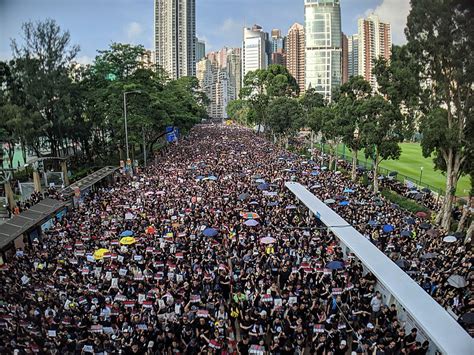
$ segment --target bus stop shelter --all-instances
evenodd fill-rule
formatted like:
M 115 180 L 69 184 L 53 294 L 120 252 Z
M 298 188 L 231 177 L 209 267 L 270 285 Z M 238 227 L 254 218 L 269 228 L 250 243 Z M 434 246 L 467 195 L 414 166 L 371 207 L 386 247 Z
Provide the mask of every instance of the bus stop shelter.
M 41 201 L 27 210 L 18 215 L 15 216 L 5 223 L 0 225 L 0 250 L 3 263 L 4 261 L 10 257 L 16 248 L 20 248 L 26 244 L 24 243 L 31 243 L 34 238 L 41 236 L 41 227 L 44 223 L 49 221 L 56 216 L 56 214 L 65 208 L 66 203 L 55 199 L 48 198 Z
M 99 182 L 108 177 L 118 170 L 118 167 L 111 166 L 107 166 L 100 169 L 87 176 L 82 179 L 75 182 L 61 190 L 61 193 L 64 197 L 69 198 L 71 197 L 79 191 L 80 192 L 84 191 L 90 188 Z

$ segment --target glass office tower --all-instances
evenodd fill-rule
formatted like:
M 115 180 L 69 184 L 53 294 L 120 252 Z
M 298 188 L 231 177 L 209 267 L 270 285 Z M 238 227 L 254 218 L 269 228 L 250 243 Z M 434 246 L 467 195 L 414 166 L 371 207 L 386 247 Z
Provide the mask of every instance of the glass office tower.
M 340 0 L 305 0 L 305 37 L 306 41 L 305 48 L 305 84 L 306 88 L 313 88 L 319 93 L 330 99 L 333 91 L 341 85 L 342 77 L 342 47 Z

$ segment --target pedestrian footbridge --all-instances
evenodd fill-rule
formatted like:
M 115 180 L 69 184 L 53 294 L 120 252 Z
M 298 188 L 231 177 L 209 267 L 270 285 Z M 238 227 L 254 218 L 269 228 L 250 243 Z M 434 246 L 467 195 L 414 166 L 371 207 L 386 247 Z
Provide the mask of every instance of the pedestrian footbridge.
M 400 321 L 404 321 L 408 332 L 415 326 L 418 330 L 418 338 L 430 340 L 430 354 L 439 353 L 453 355 L 465 355 L 474 354 L 474 341 L 462 327 L 428 294 L 403 271 L 374 245 L 340 216 L 298 182 L 287 182 L 286 187 L 325 225 L 330 229 L 339 240 L 345 254 L 352 253 L 362 262 L 366 271 L 370 271 L 377 279 L 376 289 L 382 293 L 385 304 L 395 303 L 398 307 Z

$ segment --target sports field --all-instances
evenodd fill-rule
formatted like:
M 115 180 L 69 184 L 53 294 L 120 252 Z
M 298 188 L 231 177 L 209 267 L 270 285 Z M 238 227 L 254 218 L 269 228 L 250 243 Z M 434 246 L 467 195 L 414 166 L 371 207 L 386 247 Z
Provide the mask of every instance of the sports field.
M 432 158 L 423 158 L 421 147 L 419 143 L 401 143 L 402 153 L 399 160 L 393 160 L 383 161 L 380 166 L 391 171 L 397 171 L 401 174 L 408 176 L 414 182 L 418 183 L 420 179 L 420 168 L 423 167 L 422 180 L 422 184 L 427 184 L 437 189 L 445 190 L 445 176 L 439 171 L 435 171 Z M 469 176 L 463 176 L 458 184 L 456 195 L 459 196 L 467 196 L 471 187 Z M 362 164 L 362 166 L 366 159 L 363 152 L 359 152 L 358 158 Z M 351 153 L 349 149 L 345 149 L 345 155 L 349 157 Z M 341 155 L 344 149 L 342 145 L 338 148 Z

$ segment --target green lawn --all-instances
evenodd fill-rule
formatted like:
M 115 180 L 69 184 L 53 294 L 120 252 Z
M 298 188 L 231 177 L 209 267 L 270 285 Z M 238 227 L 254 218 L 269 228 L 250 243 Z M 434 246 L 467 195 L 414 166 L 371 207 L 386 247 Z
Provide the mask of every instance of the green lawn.
M 408 176 L 411 181 L 418 183 L 420 179 L 420 168 L 423 167 L 422 180 L 422 185 L 428 184 L 434 188 L 444 190 L 445 186 L 445 176 L 439 171 L 434 170 L 433 162 L 431 158 L 424 158 L 421 151 L 421 147 L 419 143 L 401 143 L 402 153 L 399 160 L 393 160 L 383 161 L 380 166 L 391 171 L 397 171 L 401 174 Z M 469 176 L 463 176 L 458 184 L 456 195 L 459 196 L 467 196 L 471 186 Z M 365 163 L 366 159 L 363 152 L 359 152 L 358 157 L 362 166 Z M 345 148 L 341 145 L 339 148 L 339 153 L 342 154 Z M 345 151 L 345 155 L 350 157 L 350 150 L 346 148 Z

